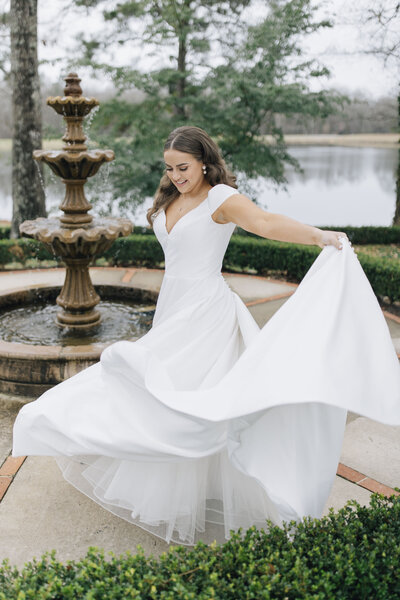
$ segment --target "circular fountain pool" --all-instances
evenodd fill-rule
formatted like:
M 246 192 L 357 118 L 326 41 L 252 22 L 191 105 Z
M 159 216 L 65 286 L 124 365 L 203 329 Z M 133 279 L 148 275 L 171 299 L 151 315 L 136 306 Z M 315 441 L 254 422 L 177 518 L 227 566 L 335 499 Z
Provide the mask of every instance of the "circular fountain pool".
M 55 345 L 68 346 L 66 345 L 76 346 L 84 344 L 102 343 L 141 337 L 150 329 L 154 312 L 154 305 L 129 301 L 103 300 L 96 306 L 101 316 L 101 321 L 96 327 L 80 332 L 66 328 L 61 328 L 57 325 L 56 318 L 57 313 L 60 309 L 58 305 L 39 303 L 3 311 L 0 315 L 0 339 L 7 342 L 15 342 L 42 346 Z
M 102 352 L 109 344 L 119 340 L 135 341 L 150 329 L 159 290 L 153 290 L 121 284 L 102 284 L 95 286 L 102 298 L 98 310 L 103 312 L 101 323 L 88 331 L 75 332 L 58 326 L 55 321 L 55 316 L 60 307 L 54 302 L 61 289 L 59 285 L 30 285 L 26 287 L 0 292 L 0 340 L 0 392 L 18 395 L 24 397 L 28 400 L 38 397 L 41 393 L 99 361 Z

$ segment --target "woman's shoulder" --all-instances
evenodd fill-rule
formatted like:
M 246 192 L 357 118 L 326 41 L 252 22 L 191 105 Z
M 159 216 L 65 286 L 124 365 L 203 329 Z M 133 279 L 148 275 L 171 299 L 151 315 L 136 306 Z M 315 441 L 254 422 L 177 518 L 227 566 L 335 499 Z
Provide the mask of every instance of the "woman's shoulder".
M 212 187 L 209 192 L 208 197 L 208 201 L 211 212 L 213 212 L 226 200 L 231 196 L 235 194 L 240 194 L 239 190 L 227 184 L 219 183 Z

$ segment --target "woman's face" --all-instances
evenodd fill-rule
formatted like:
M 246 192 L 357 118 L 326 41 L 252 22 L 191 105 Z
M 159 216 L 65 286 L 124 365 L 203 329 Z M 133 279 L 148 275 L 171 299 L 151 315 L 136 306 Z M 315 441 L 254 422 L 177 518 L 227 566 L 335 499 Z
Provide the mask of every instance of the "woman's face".
M 166 168 L 166 173 L 172 182 L 181 193 L 189 193 L 197 188 L 204 180 L 204 175 L 202 170 L 203 162 L 196 159 L 193 155 L 173 149 L 169 149 L 164 152 L 164 157 Z

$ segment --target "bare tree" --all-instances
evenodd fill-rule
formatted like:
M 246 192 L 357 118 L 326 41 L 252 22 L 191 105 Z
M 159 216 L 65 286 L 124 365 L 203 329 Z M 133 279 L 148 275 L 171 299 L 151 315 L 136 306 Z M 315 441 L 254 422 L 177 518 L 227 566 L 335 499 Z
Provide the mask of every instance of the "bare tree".
M 382 58 L 385 66 L 393 66 L 397 80 L 400 86 L 400 4 L 399 0 L 374 0 L 365 13 L 364 22 L 368 27 L 370 34 L 369 41 L 370 46 L 365 52 Z M 393 221 L 393 225 L 400 225 L 400 150 L 399 148 L 398 164 L 396 178 L 396 206 Z M 398 127 L 400 131 L 400 87 L 399 87 L 397 99 L 398 103 Z
M 11 68 L 13 120 L 12 181 L 13 211 L 11 233 L 12 237 L 19 237 L 19 226 L 25 219 L 33 219 L 40 216 L 46 216 L 45 197 L 41 181 L 40 173 L 32 157 L 33 150 L 42 147 L 42 125 L 40 99 L 40 85 L 38 71 L 37 40 L 37 0 L 11 0 L 9 20 L 11 37 Z

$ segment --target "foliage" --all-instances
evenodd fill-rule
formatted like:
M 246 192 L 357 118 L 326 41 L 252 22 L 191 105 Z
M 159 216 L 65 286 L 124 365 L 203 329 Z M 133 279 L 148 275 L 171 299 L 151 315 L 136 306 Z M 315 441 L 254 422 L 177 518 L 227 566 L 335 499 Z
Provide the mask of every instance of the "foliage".
M 400 261 L 400 244 L 393 244 L 379 245 L 373 244 L 375 245 L 355 245 L 353 246 L 356 252 L 360 251 L 364 254 L 374 257 L 377 257 L 393 259 Z
M 253 527 L 247 531 L 234 533 L 229 541 L 221 545 L 214 543 L 208 546 L 200 542 L 193 548 L 173 547 L 159 558 L 147 557 L 139 546 L 136 554 L 105 556 L 103 551 L 91 547 L 84 558 L 63 564 L 56 559 L 54 551 L 25 564 L 21 570 L 11 567 L 6 560 L 0 568 L 0 600 L 40 600 L 80 598 L 84 600 L 154 599 L 161 600 L 238 600 L 270 599 L 279 600 L 359 600 L 372 598 L 376 600 L 397 600 L 400 595 L 400 545 L 400 496 L 392 496 L 389 500 L 378 494 L 372 494 L 370 507 L 363 507 L 353 500 L 335 514 L 331 508 L 328 516 L 318 519 L 307 518 L 298 524 L 292 522 L 281 529 L 268 523 L 265 530 L 257 530 Z
M 145 235 L 136 234 L 116 240 L 109 250 L 106 251 L 104 255 L 106 259 L 111 260 L 113 265 L 124 266 L 133 265 L 147 267 L 157 267 L 164 263 L 164 255 L 161 246 L 154 235 Z
M 319 229 L 340 231 L 346 233 L 353 244 L 365 245 L 368 244 L 400 244 L 400 226 L 387 227 L 383 226 L 362 226 L 358 227 L 354 226 L 339 226 L 320 226 Z M 238 229 L 237 234 L 255 237 L 259 237 L 242 229 Z
M 233 235 L 226 251 L 223 263 L 224 270 L 242 271 L 263 274 L 278 272 L 289 280 L 298 282 L 302 279 L 320 252 L 319 247 L 279 242 L 254 237 L 250 235 Z M 99 258 L 117 266 L 139 266 L 153 268 L 165 266 L 162 248 L 150 229 L 143 228 L 144 233 L 135 233 L 130 236 L 117 239 L 110 248 Z M 370 255 L 359 251 L 358 257 L 376 295 L 394 301 L 400 300 L 400 264 L 398 259 Z M 54 260 L 54 255 L 41 243 L 31 239 L 24 238 L 20 239 L 0 239 L 0 266 L 15 263 L 27 264 L 27 261 L 34 259 L 42 261 Z
M 105 36 L 103 44 L 108 45 L 110 39 L 128 47 L 134 46 L 140 36 L 143 55 L 150 52 L 159 58 L 156 68 L 145 73 L 130 67 L 117 67 L 96 61 L 97 53 L 104 49 L 100 38 L 81 40 L 86 52 L 86 61 L 98 71 L 111 77 L 121 94 L 102 106 L 93 123 L 93 134 L 100 142 L 114 147 L 118 158 L 111 176 L 120 206 L 142 203 L 144 196 L 153 195 L 163 170 L 162 157 L 162 142 L 173 128 L 186 123 L 203 127 L 219 144 L 230 167 L 247 176 L 263 175 L 278 183 L 285 183 L 284 164 L 298 165 L 287 150 L 277 115 L 327 116 L 335 110 L 342 99 L 336 92 L 310 92 L 310 81 L 327 75 L 329 71 L 314 60 L 303 60 L 301 42 L 303 37 L 331 24 L 327 21 L 317 21 L 311 0 L 273 0 L 268 3 L 268 15 L 255 26 L 246 26 L 243 11 L 253 0 L 240 1 L 166 0 L 146 2 L 126 1 L 107 3 L 104 12 L 109 37 Z M 104 4 L 102 0 L 74 0 L 89 9 Z M 128 101 L 123 93 L 132 89 L 141 94 L 134 102 Z M 265 144 L 264 134 L 271 134 L 275 143 Z
M 365 26 L 369 35 L 368 40 L 368 48 L 365 52 L 368 54 L 374 54 L 383 58 L 386 63 L 391 60 L 395 61 L 397 73 L 399 73 L 400 61 L 400 41 L 398 33 L 400 24 L 400 3 L 396 0 L 376 0 L 362 14 L 363 25 Z
M 4 10 L 4 5 L 0 7 L 0 79 L 9 80 L 10 74 L 10 51 L 9 28 L 9 24 L 10 16 L 8 11 Z
M 318 255 L 320 250 L 314 246 L 310 246 L 279 242 L 247 236 L 234 235 L 231 239 L 224 257 L 223 266 L 224 270 L 234 270 L 249 271 L 261 274 L 277 271 L 290 280 L 298 282 L 302 279 Z M 121 266 L 139 265 L 149 267 L 158 267 L 163 266 L 163 255 L 159 244 L 154 236 L 137 234 L 117 240 L 104 256 L 115 264 Z M 369 256 L 359 252 L 358 257 L 376 295 L 383 298 L 388 298 L 392 301 L 400 300 L 400 265 L 398 260 Z
M 387 227 L 383 226 L 339 226 L 320 226 L 319 229 L 341 231 L 346 233 L 352 243 L 361 245 L 372 244 L 388 245 L 393 244 L 400 244 L 400 226 Z M 133 233 L 138 234 L 154 235 L 153 230 L 146 226 L 135 226 Z M 0 239 L 9 239 L 10 235 L 10 225 L 0 226 Z M 259 236 L 237 227 L 234 234 L 251 237 L 259 239 Z
M 54 259 L 54 255 L 41 243 L 35 240 L 26 238 L 20 238 L 18 239 L 0 239 L 0 265 L 4 265 L 16 262 L 25 263 L 28 259 L 49 260 Z

